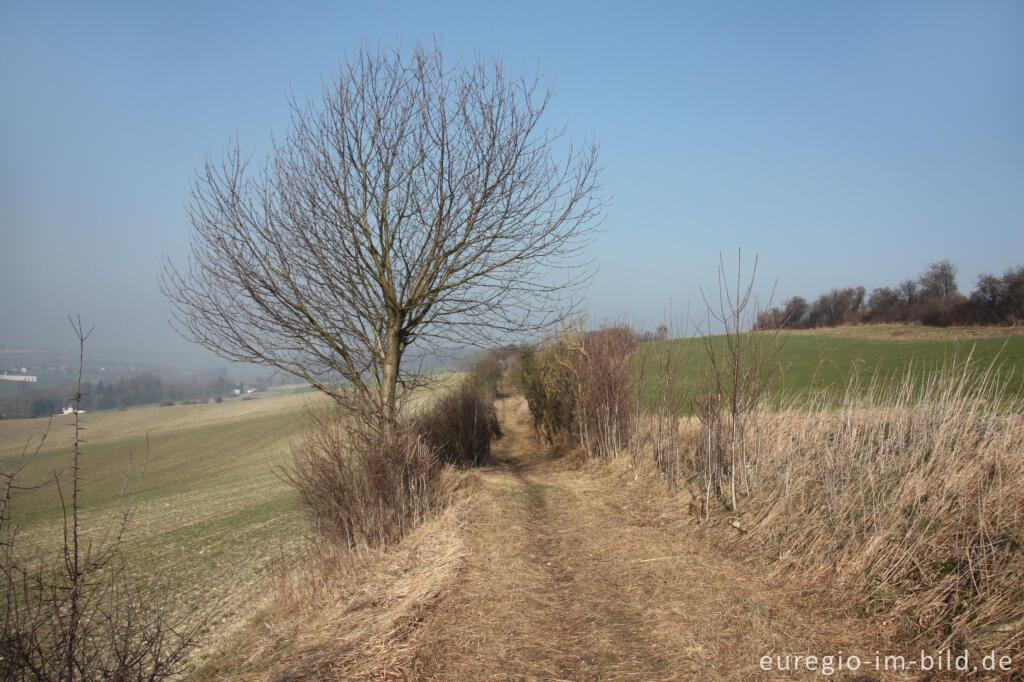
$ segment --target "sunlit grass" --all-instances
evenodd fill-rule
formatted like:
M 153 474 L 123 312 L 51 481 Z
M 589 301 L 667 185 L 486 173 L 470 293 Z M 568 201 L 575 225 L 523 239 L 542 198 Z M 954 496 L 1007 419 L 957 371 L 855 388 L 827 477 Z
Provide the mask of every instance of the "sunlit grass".
M 779 334 L 777 352 L 768 354 L 768 364 L 776 375 L 775 396 L 794 396 L 844 388 L 853 376 L 877 375 L 882 381 L 904 381 L 908 368 L 934 369 L 953 359 L 971 356 L 974 366 L 987 366 L 994 362 L 1007 374 L 1012 374 L 1006 384 L 1007 392 L 1015 394 L 1024 387 L 1024 336 L 1006 328 L 979 327 L 942 329 L 895 325 L 870 326 L 785 332 Z M 672 354 L 677 373 L 673 394 L 685 406 L 698 394 L 707 369 L 703 338 L 673 340 Z M 670 341 L 643 343 L 634 361 L 638 368 L 643 357 L 647 358 L 643 390 L 643 403 L 649 410 L 657 407 L 663 366 Z M 711 338 L 720 356 L 724 355 L 725 339 L 720 335 Z M 765 350 L 772 348 L 773 340 L 765 338 Z

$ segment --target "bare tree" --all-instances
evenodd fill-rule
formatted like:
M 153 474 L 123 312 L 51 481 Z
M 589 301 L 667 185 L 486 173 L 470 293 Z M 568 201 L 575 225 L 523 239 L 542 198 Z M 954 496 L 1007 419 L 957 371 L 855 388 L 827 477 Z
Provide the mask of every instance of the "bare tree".
M 917 283 L 913 280 L 904 280 L 896 287 L 896 292 L 900 301 L 905 305 L 909 306 L 918 302 L 920 296 Z
M 920 276 L 918 280 L 922 296 L 926 298 L 934 298 L 945 301 L 959 294 L 956 279 L 957 267 L 947 258 L 930 264 Z
M 182 335 L 228 359 L 272 366 L 301 378 L 345 405 L 354 397 L 389 423 L 397 416 L 397 387 L 414 378 L 401 364 L 410 345 L 486 344 L 512 332 L 536 332 L 554 327 L 575 307 L 575 293 L 590 273 L 580 258 L 597 225 L 602 204 L 596 142 L 575 146 L 562 131 L 543 128 L 541 121 L 552 95 L 534 80 L 510 77 L 497 58 L 447 64 L 437 44 L 411 52 L 364 49 L 343 65 L 316 102 L 292 103 L 291 127 L 285 139 L 275 140 L 266 164 L 254 170 L 236 142 L 219 163 L 208 160 L 198 172 L 189 213 L 194 230 L 190 262 L 184 271 L 167 262 L 161 284 L 171 303 L 176 326 Z
M 703 430 L 698 448 L 705 485 L 705 508 L 709 513 L 711 493 L 718 493 L 725 502 L 725 477 L 728 472 L 728 503 L 731 510 L 738 510 L 738 486 L 742 485 L 747 496 L 751 490 L 751 468 L 757 465 L 758 445 L 747 442 L 759 432 L 757 409 L 761 402 L 767 398 L 774 386 L 780 326 L 759 330 L 754 326 L 762 310 L 754 290 L 758 264 L 757 255 L 748 281 L 743 278 L 742 252 L 738 250 L 735 286 L 730 286 L 724 261 L 721 255 L 718 273 L 719 295 L 713 301 L 701 288 L 701 294 L 707 310 L 709 328 L 704 336 L 705 356 L 708 364 L 705 387 L 693 407 Z M 722 326 L 723 333 L 717 340 L 710 334 L 712 321 Z M 774 296 L 774 286 L 767 307 Z

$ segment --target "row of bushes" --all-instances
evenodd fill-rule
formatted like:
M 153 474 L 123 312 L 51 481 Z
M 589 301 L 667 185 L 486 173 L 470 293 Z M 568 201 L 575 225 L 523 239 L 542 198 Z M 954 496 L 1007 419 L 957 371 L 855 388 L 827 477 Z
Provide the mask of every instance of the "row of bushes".
M 445 467 L 461 467 L 482 464 L 489 459 L 492 440 L 501 437 L 494 400 L 502 368 L 493 356 L 484 357 L 455 387 L 417 415 L 383 425 L 375 414 L 344 412 L 334 409 L 312 413 L 306 436 L 292 447 L 293 462 L 282 475 L 298 491 L 321 538 L 329 538 L 352 549 L 380 546 L 395 541 L 424 519 L 427 513 L 445 500 L 442 480 Z
M 810 302 L 799 296 L 786 300 L 781 306 L 762 312 L 756 321 L 759 329 L 787 328 L 800 329 L 869 322 L 905 322 L 936 326 L 979 324 L 1016 324 L 1024 321 L 1024 266 L 1009 269 L 1001 276 L 985 273 L 978 276 L 975 290 L 966 296 L 960 294 L 955 280 L 956 268 L 949 260 L 932 263 L 917 279 L 908 279 L 893 287 L 877 287 L 868 295 L 863 286 L 833 289 Z
M 631 359 L 638 344 L 636 333 L 624 325 L 610 325 L 596 331 L 586 332 L 575 330 L 538 346 L 527 346 L 520 350 L 516 383 L 527 400 L 537 434 L 549 443 L 559 440 L 580 444 L 589 459 L 607 460 L 633 440 L 636 432 L 638 406 L 634 394 L 634 373 Z

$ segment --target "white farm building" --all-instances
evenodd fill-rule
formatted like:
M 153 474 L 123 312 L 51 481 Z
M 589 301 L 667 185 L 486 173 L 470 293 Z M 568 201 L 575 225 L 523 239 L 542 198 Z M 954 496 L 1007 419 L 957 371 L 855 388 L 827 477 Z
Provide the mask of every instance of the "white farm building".
M 0 377 L 0 380 L 11 381 L 16 381 L 32 383 L 38 382 L 36 376 L 21 374 L 9 374 L 5 371 Z

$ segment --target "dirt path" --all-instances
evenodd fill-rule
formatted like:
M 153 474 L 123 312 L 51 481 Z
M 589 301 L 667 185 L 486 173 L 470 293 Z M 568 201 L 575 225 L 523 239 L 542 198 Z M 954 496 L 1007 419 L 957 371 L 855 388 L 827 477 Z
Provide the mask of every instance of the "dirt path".
M 428 610 L 409 643 L 414 653 L 410 672 L 418 679 L 687 680 L 823 678 L 820 668 L 800 673 L 760 669 L 761 656 L 772 654 L 857 656 L 874 661 L 876 648 L 865 623 L 840 617 L 819 601 L 813 608 L 795 596 L 794 590 L 775 585 L 714 549 L 715 536 L 692 524 L 684 510 L 667 503 L 664 493 L 654 500 L 656 482 L 606 470 L 575 470 L 546 454 L 531 436 L 523 403 L 505 399 L 498 408 L 506 437 L 496 445 L 500 464 L 482 472 L 482 485 L 467 516 L 465 565 L 455 586 Z M 888 679 L 866 666 L 856 674 L 839 674 L 840 679 Z

